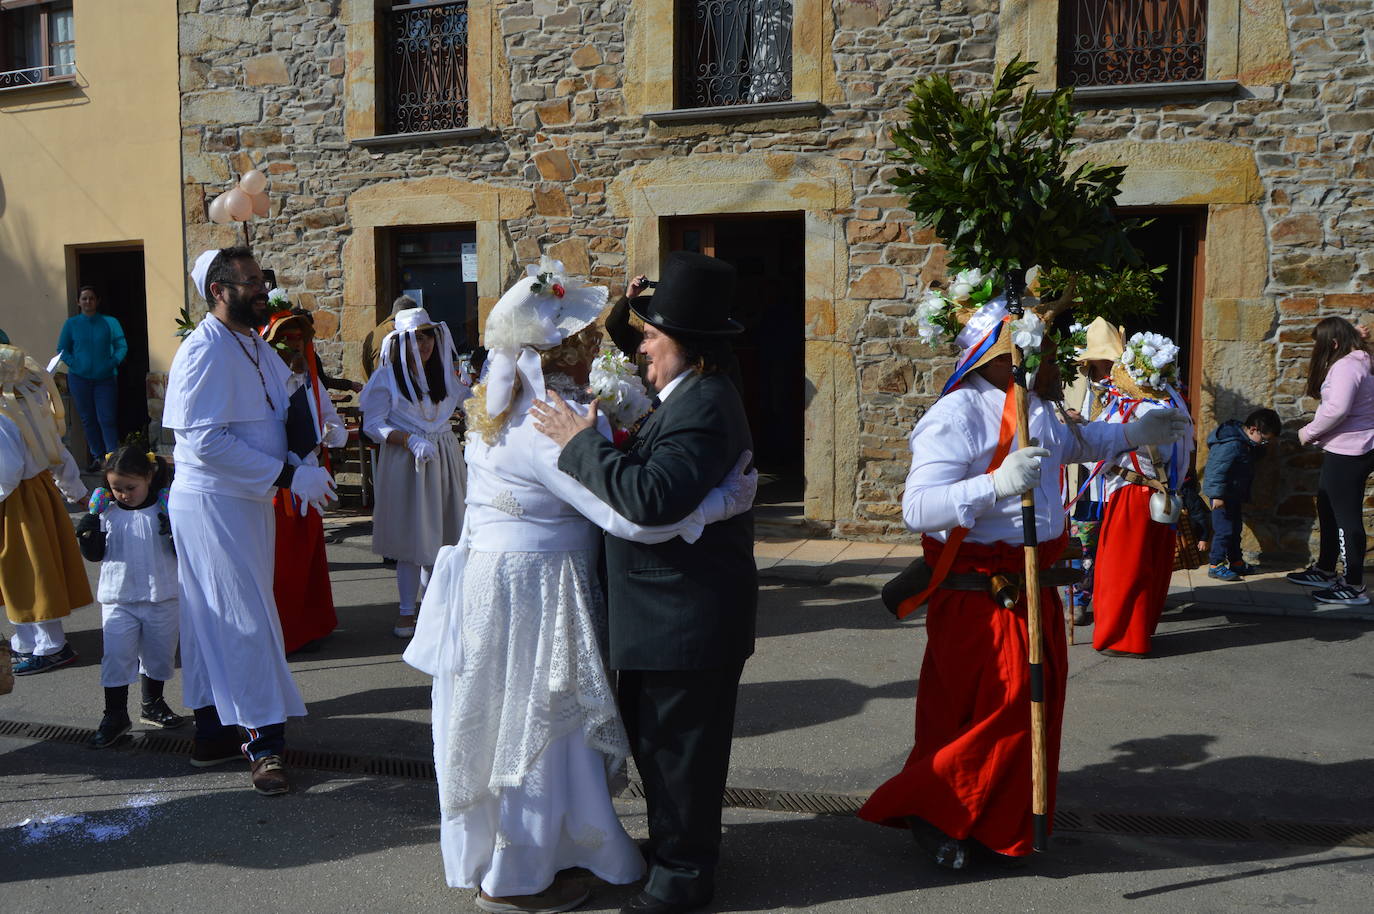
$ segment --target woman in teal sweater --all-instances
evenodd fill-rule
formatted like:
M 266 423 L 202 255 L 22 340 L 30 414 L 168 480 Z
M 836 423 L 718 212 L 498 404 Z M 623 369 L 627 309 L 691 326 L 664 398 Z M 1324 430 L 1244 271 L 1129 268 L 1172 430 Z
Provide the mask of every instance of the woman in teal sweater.
M 58 352 L 68 368 L 68 387 L 82 424 L 91 458 L 91 469 L 97 468 L 104 455 L 118 447 L 117 404 L 117 369 L 127 355 L 127 343 L 121 326 L 115 318 L 99 313 L 99 299 L 95 289 L 89 285 L 80 287 L 78 303 L 81 312 L 69 318 L 63 325 L 58 342 Z

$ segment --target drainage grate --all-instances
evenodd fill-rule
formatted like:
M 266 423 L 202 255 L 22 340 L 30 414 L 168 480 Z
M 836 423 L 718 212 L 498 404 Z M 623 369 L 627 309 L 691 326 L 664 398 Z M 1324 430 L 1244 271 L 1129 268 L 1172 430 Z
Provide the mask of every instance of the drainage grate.
M 1241 842 L 1272 842 L 1323 847 L 1345 846 L 1374 848 L 1374 825 L 1269 821 L 1257 822 L 1201 817 L 1060 808 L 1055 812 L 1054 825 L 1057 831 L 1196 838 Z M 345 774 L 433 781 L 436 776 L 432 761 L 401 759 L 289 748 L 284 759 L 291 767 Z M 723 804 L 728 807 L 808 814 L 851 816 L 859 809 L 866 797 L 850 794 L 727 787 Z M 95 731 L 72 727 L 0 720 L 0 736 L 68 744 L 86 744 Z M 129 744 L 133 750 L 189 756 L 192 739 L 153 732 L 134 733 Z M 632 780 L 623 795 L 632 798 L 643 798 L 642 783 Z

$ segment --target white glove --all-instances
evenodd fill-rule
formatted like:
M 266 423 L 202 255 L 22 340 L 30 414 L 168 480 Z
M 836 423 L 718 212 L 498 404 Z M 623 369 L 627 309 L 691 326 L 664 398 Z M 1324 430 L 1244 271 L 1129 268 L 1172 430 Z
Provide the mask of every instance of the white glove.
M 745 470 L 752 461 L 752 452 L 745 450 L 737 463 L 720 483 L 708 493 L 698 509 L 701 514 L 703 525 L 719 522 L 747 511 L 752 507 L 758 484 L 758 473 L 756 469 Z
M 434 459 L 437 455 L 437 449 L 434 444 L 422 436 L 411 434 L 406 441 L 406 446 L 414 456 L 417 471 L 420 466 Z
M 322 515 L 329 502 L 337 500 L 334 481 L 330 473 L 322 467 L 303 465 L 297 467 L 292 477 L 290 488 L 291 493 L 317 509 Z
M 1037 487 L 1041 479 L 1041 462 L 1043 458 L 1050 456 L 1050 451 L 1042 447 L 1025 447 L 1012 452 L 992 474 L 995 497 L 999 500 L 1024 493 Z
M 1124 431 L 1127 443 L 1132 449 L 1149 445 L 1164 445 L 1183 441 L 1188 436 L 1190 424 L 1185 414 L 1177 409 L 1160 409 L 1153 410 L 1126 424 Z
M 752 462 L 752 452 L 747 450 L 741 454 L 740 459 L 720 484 L 725 500 L 726 517 L 732 517 L 750 510 L 756 495 L 758 484 L 758 473 L 756 469 L 745 470 Z

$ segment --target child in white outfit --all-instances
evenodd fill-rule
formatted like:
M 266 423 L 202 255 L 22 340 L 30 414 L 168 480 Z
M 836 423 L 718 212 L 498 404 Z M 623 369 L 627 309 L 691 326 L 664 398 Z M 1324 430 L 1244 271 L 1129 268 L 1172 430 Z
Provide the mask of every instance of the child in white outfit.
M 106 488 L 97 489 L 91 498 L 89 512 L 77 527 L 77 541 L 86 560 L 102 562 L 97 597 L 102 606 L 103 653 L 100 680 L 105 692 L 105 713 L 91 744 L 93 748 L 107 748 L 132 729 L 127 707 L 129 685 L 141 674 L 142 698 L 140 721 L 164 728 L 180 727 L 185 719 L 171 711 L 163 697 L 164 684 L 173 674 L 179 627 L 177 566 L 166 505 L 171 476 L 167 463 L 140 444 L 127 445 L 104 460 Z

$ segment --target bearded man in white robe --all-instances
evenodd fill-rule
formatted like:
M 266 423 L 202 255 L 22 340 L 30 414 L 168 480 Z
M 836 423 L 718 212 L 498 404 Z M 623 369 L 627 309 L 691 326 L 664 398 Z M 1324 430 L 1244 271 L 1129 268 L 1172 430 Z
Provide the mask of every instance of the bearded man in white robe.
M 184 703 L 195 712 L 196 732 L 191 764 L 204 768 L 247 757 L 254 788 L 265 796 L 286 793 L 290 785 L 283 762 L 286 717 L 305 715 L 305 708 L 284 657 L 283 640 L 273 594 L 275 522 L 271 495 L 282 487 L 320 508 L 335 497 L 331 475 L 321 467 L 304 465 L 288 448 L 288 367 L 254 330 L 266 322 L 269 305 L 262 271 L 247 247 L 204 251 L 190 274 L 211 311 L 180 347 L 169 374 L 163 425 L 175 433 L 175 474 L 168 509 L 178 552 Z

